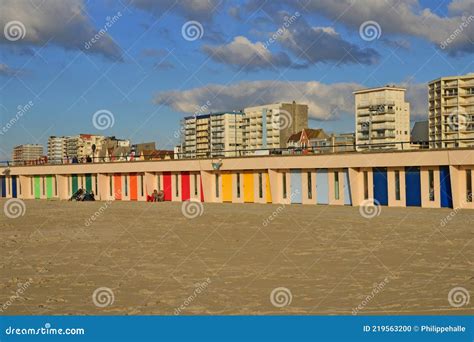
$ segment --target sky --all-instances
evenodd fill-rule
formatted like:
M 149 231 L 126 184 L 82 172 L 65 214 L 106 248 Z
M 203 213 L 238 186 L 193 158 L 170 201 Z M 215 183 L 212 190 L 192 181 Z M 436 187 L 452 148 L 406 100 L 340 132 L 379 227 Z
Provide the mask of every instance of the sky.
M 180 119 L 195 113 L 239 110 L 248 106 L 294 100 L 309 105 L 309 128 L 323 128 L 330 132 L 349 132 L 354 130 L 354 90 L 390 84 L 406 87 L 412 122 L 427 119 L 427 82 L 443 76 L 463 75 L 474 71 L 474 0 L 433 1 L 401 0 L 246 0 L 239 1 L 222 0 L 0 0 L 0 160 L 10 159 L 13 146 L 26 143 L 38 143 L 47 147 L 47 137 L 88 133 L 129 139 L 134 143 L 156 141 L 158 149 L 172 149 L 180 140 Z

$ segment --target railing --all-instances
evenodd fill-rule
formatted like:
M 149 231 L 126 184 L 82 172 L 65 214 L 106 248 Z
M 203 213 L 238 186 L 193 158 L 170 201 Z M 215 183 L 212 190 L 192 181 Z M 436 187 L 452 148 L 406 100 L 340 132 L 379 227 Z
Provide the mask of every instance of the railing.
M 218 156 L 229 157 L 241 157 L 265 155 L 300 155 L 323 154 L 332 154 L 352 152 L 357 153 L 371 152 L 378 151 L 385 152 L 405 150 L 429 149 L 431 144 L 431 150 L 442 149 L 443 147 L 438 148 L 434 147 L 440 145 L 450 145 L 444 148 L 460 148 L 461 143 L 472 143 L 468 148 L 474 148 L 474 138 L 464 138 L 462 139 L 453 139 L 435 140 L 427 142 L 415 143 L 406 141 L 402 142 L 370 143 L 361 143 L 356 145 L 355 143 L 338 143 L 333 145 L 300 147 L 274 148 L 242 149 L 221 150 L 213 151 L 205 151 L 199 148 L 195 151 L 176 153 L 144 155 L 140 157 L 124 156 L 114 158 L 106 157 L 88 157 L 81 160 L 75 159 L 53 159 L 37 161 L 18 161 L 14 163 L 10 160 L 0 161 L 0 166 L 58 165 L 67 164 L 129 162 L 137 161 L 150 160 L 181 159 L 206 159 Z

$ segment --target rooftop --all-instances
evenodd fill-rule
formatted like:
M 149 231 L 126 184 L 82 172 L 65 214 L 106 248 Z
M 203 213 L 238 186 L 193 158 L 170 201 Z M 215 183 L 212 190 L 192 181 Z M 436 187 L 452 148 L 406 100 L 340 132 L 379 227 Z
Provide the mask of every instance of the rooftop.
M 461 78 L 474 78 L 474 73 L 472 72 L 464 75 L 454 76 L 446 76 L 440 77 L 429 82 L 427 83 L 430 84 L 441 81 L 442 80 L 453 80 Z
M 358 90 L 353 92 L 353 94 L 359 94 L 364 93 L 375 92 L 383 90 L 389 90 L 402 91 L 406 91 L 406 88 L 400 87 L 393 85 L 385 85 L 387 86 L 369 88 Z
M 195 115 L 184 117 L 184 119 L 191 119 L 195 118 L 198 119 L 207 118 L 211 116 L 216 116 L 228 114 L 243 115 L 243 112 L 241 111 L 225 111 L 221 112 L 216 112 L 214 113 L 212 112 L 204 114 Z

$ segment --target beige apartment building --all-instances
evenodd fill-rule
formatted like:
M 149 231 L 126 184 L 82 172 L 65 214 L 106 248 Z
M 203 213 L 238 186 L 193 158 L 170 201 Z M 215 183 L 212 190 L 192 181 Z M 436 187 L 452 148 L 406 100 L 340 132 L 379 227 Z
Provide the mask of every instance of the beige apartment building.
M 429 82 L 429 91 L 428 95 L 429 109 L 429 140 L 431 148 L 463 147 L 474 146 L 474 73 L 470 73 L 463 76 L 442 77 Z M 459 139 L 468 139 L 466 140 L 457 140 Z
M 26 165 L 31 162 L 39 160 L 43 155 L 43 146 L 36 144 L 24 144 L 13 147 L 12 156 L 13 165 Z
M 48 139 L 48 163 L 59 164 L 63 163 L 67 155 L 67 137 L 63 136 L 60 137 L 56 136 L 50 136 Z
M 405 101 L 405 88 L 388 85 L 387 86 L 365 89 L 354 92 L 355 98 L 355 129 L 357 150 L 378 149 L 410 149 L 410 104 Z
M 95 145 L 98 151 L 106 138 L 103 136 L 88 134 L 80 134 L 76 136 L 67 137 L 66 142 L 66 153 L 69 158 L 76 157 L 79 159 L 90 157 L 93 157 L 93 145 Z
M 180 150 L 182 155 L 178 158 L 227 157 L 237 156 L 242 148 L 242 132 L 243 112 L 220 112 L 187 117 L 182 122 L 182 147 Z
M 291 135 L 301 131 L 308 126 L 308 106 L 304 104 L 298 104 L 294 101 L 291 103 L 278 103 L 245 108 L 244 110 L 243 133 L 243 147 L 247 154 L 266 154 L 266 151 L 258 151 L 258 149 L 275 149 L 287 147 L 287 142 Z

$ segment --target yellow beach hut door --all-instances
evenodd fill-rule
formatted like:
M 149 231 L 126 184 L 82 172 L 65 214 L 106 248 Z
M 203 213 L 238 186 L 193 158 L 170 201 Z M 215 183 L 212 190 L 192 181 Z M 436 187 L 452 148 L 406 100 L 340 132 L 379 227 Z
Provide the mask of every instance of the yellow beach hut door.
M 254 176 L 252 172 L 245 172 L 244 175 L 244 202 L 249 203 L 253 203 L 254 201 Z
M 232 174 L 230 173 L 223 173 L 222 176 L 222 188 L 223 202 L 232 202 Z

